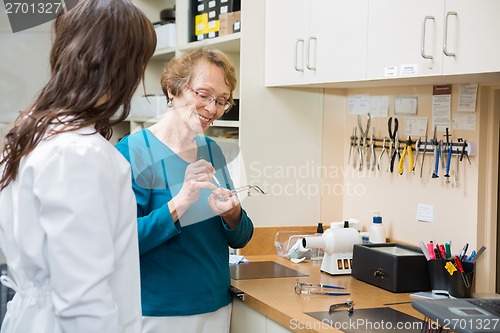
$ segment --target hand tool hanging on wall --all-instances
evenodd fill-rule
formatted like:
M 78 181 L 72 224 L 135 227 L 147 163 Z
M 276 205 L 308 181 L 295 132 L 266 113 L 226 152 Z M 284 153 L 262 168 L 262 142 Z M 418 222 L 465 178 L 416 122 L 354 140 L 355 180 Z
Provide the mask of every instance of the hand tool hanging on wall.
M 361 171 L 363 167 L 363 158 L 361 142 L 362 142 L 362 135 L 360 132 L 358 140 L 357 151 L 359 162 L 359 171 Z M 356 165 L 354 165 L 354 168 L 356 168 Z
M 355 147 L 356 141 L 356 133 L 357 127 L 354 127 L 352 133 L 350 140 L 350 148 L 348 157 L 348 161 L 347 163 L 349 166 L 350 162 L 351 156 L 354 145 Z M 353 163 L 356 164 L 356 162 Z M 355 157 L 354 158 L 355 160 Z
M 370 141 L 370 169 L 372 172 L 375 168 L 376 163 L 377 164 L 375 149 L 374 134 L 374 127 L 371 128 Z
M 414 167 L 414 162 L 412 146 L 413 142 L 410 136 L 409 136 L 405 146 L 403 149 L 403 152 L 399 161 L 398 173 L 401 175 L 403 174 L 404 164 L 405 159 L 406 155 L 408 155 L 409 161 L 409 172 L 413 172 L 412 171 Z
M 461 154 L 460 160 L 461 162 L 464 156 L 468 158 L 467 159 L 469 163 L 469 165 L 471 164 L 468 152 L 466 149 L 467 145 L 467 141 L 465 140 L 464 139 L 463 144 Z
M 357 119 L 358 121 L 358 126 L 360 130 L 360 137 L 362 138 L 363 142 L 363 147 L 365 150 L 368 149 L 367 142 L 367 138 L 370 127 L 371 121 L 371 117 L 370 113 L 367 113 L 367 121 L 365 129 L 363 129 L 362 121 L 361 119 L 361 115 L 358 115 Z M 362 168 L 363 163 L 361 161 L 360 163 L 360 170 L 361 172 Z M 368 160 L 366 162 L 367 166 L 368 164 Z M 362 158 L 362 154 L 361 152 L 361 156 Z
M 434 163 L 435 161 L 434 170 L 432 176 L 432 178 L 439 178 L 439 161 L 441 153 L 442 147 L 442 142 L 441 140 L 435 144 L 434 149 L 435 158 Z
M 415 146 L 415 159 L 413 169 L 411 171 L 414 175 L 415 173 L 415 168 L 418 162 L 419 151 L 420 149 L 421 140 L 420 138 L 416 141 Z M 425 151 L 424 154 L 425 156 Z
M 422 178 L 424 164 L 426 152 L 427 152 L 427 134 L 426 134 L 425 138 L 423 154 L 422 159 L 420 170 L 420 178 Z
M 446 169 L 444 177 L 446 177 L 446 183 L 449 184 L 450 182 L 449 177 L 450 179 L 450 170 L 452 151 L 453 143 L 451 140 L 451 142 L 448 146 L 447 158 Z
M 379 156 L 378 155 L 377 163 L 377 167 L 378 171 L 380 171 L 380 167 L 381 159 L 384 154 L 386 150 L 386 137 L 384 137 L 382 147 L 383 147 Z
M 400 160 L 399 146 L 398 135 L 398 129 L 399 123 L 397 118 L 395 116 L 394 121 L 394 128 L 392 128 L 392 122 L 393 118 L 391 116 L 388 121 L 388 128 L 389 136 L 391 139 L 391 147 L 394 146 L 394 151 L 392 152 L 392 156 L 391 156 L 389 169 L 391 173 L 394 171 L 394 165 L 396 157 L 397 155 Z
M 437 126 L 435 124 L 434 129 L 433 137 L 431 140 L 432 145 L 433 143 L 434 155 L 434 167 L 433 172 L 431 177 L 434 178 L 438 178 L 439 158 L 440 153 L 439 144 L 437 140 L 437 136 L 436 134 L 437 130 Z
M 453 173 L 453 181 L 452 186 L 454 187 L 458 187 L 459 185 L 459 171 L 460 153 L 459 155 L 458 150 L 457 148 L 456 160 L 456 164 L 455 169 Z M 464 141 L 463 140 L 462 138 L 458 138 L 459 145 L 460 144 Z
M 449 134 L 449 130 L 447 126 L 445 130 L 447 134 L 443 135 L 446 139 L 446 145 L 442 144 L 444 145 L 444 147 L 441 152 L 442 156 L 441 154 L 442 168 L 445 169 L 446 167 L 445 158 L 444 158 L 446 153 L 446 156 L 447 157 L 448 149 L 450 145 L 449 137 L 452 136 Z M 447 158 L 446 159 L 447 162 Z

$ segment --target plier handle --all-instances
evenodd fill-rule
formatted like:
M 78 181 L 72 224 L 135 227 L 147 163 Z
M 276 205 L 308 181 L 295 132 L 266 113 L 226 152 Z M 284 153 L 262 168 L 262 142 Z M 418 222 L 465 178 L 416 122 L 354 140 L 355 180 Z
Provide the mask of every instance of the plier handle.
M 393 130 L 392 123 L 393 118 L 391 116 L 388 121 L 388 128 L 389 136 L 391 140 L 391 147 L 390 149 L 392 154 L 391 158 L 390 167 L 390 172 L 392 173 L 394 169 L 394 165 L 396 157 L 397 155 L 400 159 L 401 156 L 399 152 L 399 148 L 398 133 L 399 122 L 397 118 L 395 116 L 394 121 L 394 128 Z M 393 146 L 394 147 L 394 151 L 392 153 L 392 151 Z
M 401 176 L 403 174 L 404 162 L 406 155 L 408 155 L 410 164 L 409 167 L 409 172 L 412 172 L 414 168 L 414 163 L 413 150 L 412 146 L 413 142 L 410 136 L 409 136 L 402 154 L 399 162 L 399 166 L 398 171 Z

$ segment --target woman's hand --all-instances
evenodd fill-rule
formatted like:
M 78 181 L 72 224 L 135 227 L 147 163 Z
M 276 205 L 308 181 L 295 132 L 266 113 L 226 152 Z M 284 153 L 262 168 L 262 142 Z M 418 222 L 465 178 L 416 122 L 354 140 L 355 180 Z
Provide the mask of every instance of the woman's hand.
M 221 188 L 216 188 L 209 197 L 208 200 L 209 205 L 216 215 L 218 215 L 222 217 L 226 225 L 231 229 L 235 228 L 238 224 L 241 218 L 241 208 L 239 200 L 237 196 L 231 191 L 227 189 Z
M 205 160 L 199 160 L 190 164 L 189 164 L 185 171 L 184 182 L 180 191 L 171 201 L 171 203 L 179 218 L 189 207 L 191 205 L 198 200 L 201 189 L 205 188 L 213 190 L 218 189 L 212 182 L 213 175 L 215 174 L 215 170 L 211 164 Z

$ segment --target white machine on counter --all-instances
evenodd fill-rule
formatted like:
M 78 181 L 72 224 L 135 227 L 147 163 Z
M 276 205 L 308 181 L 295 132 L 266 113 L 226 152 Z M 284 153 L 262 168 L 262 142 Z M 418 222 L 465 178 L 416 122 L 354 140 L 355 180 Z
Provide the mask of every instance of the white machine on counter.
M 320 271 L 333 275 L 351 274 L 352 268 L 353 248 L 354 244 L 361 244 L 361 238 L 359 228 L 359 221 L 352 220 L 341 222 L 332 222 L 330 226 L 321 236 L 304 237 L 301 242 L 304 248 L 319 248 L 325 251 Z

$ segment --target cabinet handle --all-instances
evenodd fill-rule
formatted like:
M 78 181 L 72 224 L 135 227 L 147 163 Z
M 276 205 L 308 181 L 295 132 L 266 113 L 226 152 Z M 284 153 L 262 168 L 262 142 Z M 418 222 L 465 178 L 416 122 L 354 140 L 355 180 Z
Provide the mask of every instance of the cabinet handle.
M 453 12 L 447 12 L 445 18 L 444 34 L 443 49 L 443 53 L 447 56 L 455 57 L 457 55 L 454 53 L 452 53 L 448 51 L 447 45 L 448 41 L 447 42 L 448 36 L 448 22 L 449 16 L 458 16 L 457 12 L 451 11 Z
M 423 20 L 422 26 L 421 43 L 421 56 L 425 59 L 433 59 L 433 55 L 427 55 L 425 52 L 426 31 L 426 24 L 428 20 L 435 20 L 434 16 L 426 16 Z
M 297 39 L 295 45 L 294 62 L 294 66 L 295 70 L 299 72 L 303 72 L 304 70 L 303 65 L 303 61 L 301 67 L 298 67 L 298 62 L 297 64 L 298 58 L 298 52 L 299 44 L 305 45 L 304 44 L 304 40 L 302 39 Z M 303 50 L 303 47 L 302 48 Z
M 310 58 L 310 54 L 312 41 L 314 41 L 314 57 L 316 54 L 316 46 L 317 38 L 315 37 L 310 37 L 308 41 L 307 53 L 306 58 L 306 67 L 310 70 L 315 71 L 316 69 L 315 63 L 314 62 L 314 66 L 311 66 Z M 316 58 L 315 56 L 314 58 Z

